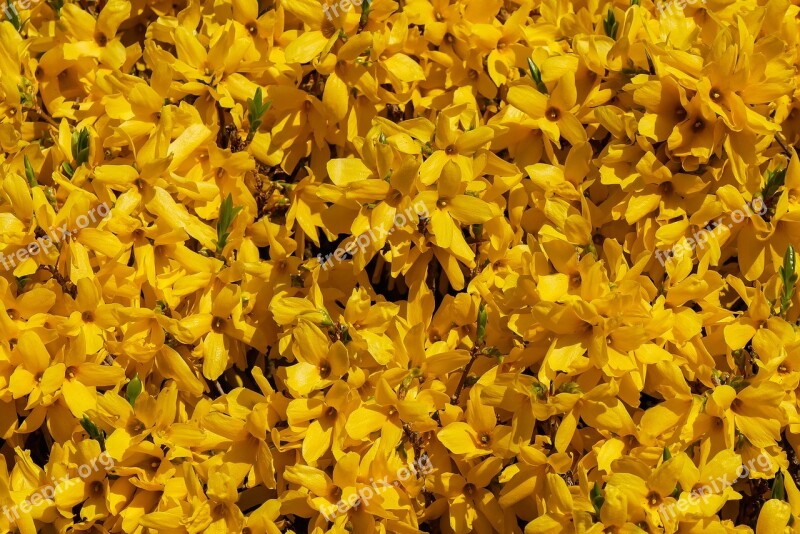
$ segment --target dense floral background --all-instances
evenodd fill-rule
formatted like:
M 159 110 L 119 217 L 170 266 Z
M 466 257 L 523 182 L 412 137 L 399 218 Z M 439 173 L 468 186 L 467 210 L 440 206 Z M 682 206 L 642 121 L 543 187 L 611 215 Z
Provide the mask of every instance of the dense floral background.
M 800 247 L 800 94 L 800 6 L 787 0 L 614 1 L 519 0 L 259 0 L 18 0 L 0 5 L 0 447 L 0 531 L 124 533 L 344 533 L 777 532 L 800 530 L 800 412 L 800 341 L 795 248 Z

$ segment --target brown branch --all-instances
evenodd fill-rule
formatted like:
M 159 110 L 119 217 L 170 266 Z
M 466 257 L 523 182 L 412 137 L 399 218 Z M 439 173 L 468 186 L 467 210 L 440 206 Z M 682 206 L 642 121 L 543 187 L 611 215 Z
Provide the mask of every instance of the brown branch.
M 470 360 L 465 367 L 460 379 L 459 383 L 455 392 L 451 399 L 451 405 L 458 405 L 459 403 L 461 393 L 465 386 L 467 377 L 473 365 L 477 359 L 479 352 L 479 348 L 475 345 L 470 352 Z
M 219 102 L 215 102 L 215 106 L 217 111 L 218 122 L 219 124 L 217 138 L 217 143 L 218 147 L 224 149 L 228 147 L 228 138 L 225 126 L 226 126 L 224 111 L 222 107 Z
M 779 133 L 776 132 L 775 137 L 775 139 L 782 148 L 786 154 L 787 156 L 791 157 L 792 153 L 786 145 Z
M 32 110 L 37 114 L 37 118 L 43 119 L 47 123 L 52 126 L 58 129 L 59 125 L 52 117 L 43 110 L 41 106 L 37 104 Z
M 49 272 L 54 280 L 61 286 L 63 291 L 72 297 L 75 298 L 77 294 L 77 286 L 58 271 L 56 267 L 48 265 L 39 265 L 37 270 L 43 270 Z

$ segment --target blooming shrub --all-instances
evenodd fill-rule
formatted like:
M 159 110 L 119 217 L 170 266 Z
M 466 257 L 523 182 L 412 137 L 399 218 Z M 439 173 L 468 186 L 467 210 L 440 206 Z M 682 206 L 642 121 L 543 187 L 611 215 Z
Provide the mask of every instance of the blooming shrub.
M 800 530 L 800 416 L 796 392 L 800 383 L 800 305 L 795 250 L 800 244 L 799 6 L 786 0 L 610 3 L 515 0 L 217 0 L 211 1 L 29 0 L 5 3 L 0 18 L 0 403 L 0 532 L 341 533 L 779 532 Z

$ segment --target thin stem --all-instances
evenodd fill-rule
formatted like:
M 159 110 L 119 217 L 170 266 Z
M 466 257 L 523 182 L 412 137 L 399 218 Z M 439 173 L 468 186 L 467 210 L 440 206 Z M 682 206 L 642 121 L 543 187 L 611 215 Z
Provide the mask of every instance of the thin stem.
M 779 133 L 775 133 L 775 139 L 782 148 L 787 155 L 790 157 L 793 151 L 790 151 L 785 142 L 781 137 Z
M 479 348 L 476 346 L 471 349 L 470 355 L 470 360 L 465 367 L 456 390 L 451 400 L 451 405 L 458 405 L 459 403 L 461 393 L 465 386 L 466 380 L 471 368 L 477 359 Z

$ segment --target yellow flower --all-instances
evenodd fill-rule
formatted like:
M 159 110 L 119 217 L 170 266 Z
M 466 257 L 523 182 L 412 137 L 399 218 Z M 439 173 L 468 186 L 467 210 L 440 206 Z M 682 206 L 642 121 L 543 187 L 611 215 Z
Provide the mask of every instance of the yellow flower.
M 466 104 L 448 108 L 440 113 L 436 122 L 435 129 L 431 129 L 430 133 L 433 138 L 432 152 L 422 164 L 419 170 L 419 178 L 422 184 L 431 185 L 439 179 L 448 163 L 452 163 L 456 165 L 458 172 L 450 171 L 458 179 L 456 183 L 473 179 L 476 173 L 475 168 L 475 157 L 477 152 L 491 141 L 493 136 L 493 130 L 487 126 L 481 126 L 465 132 L 459 132 L 458 128 L 466 111 Z M 447 188 L 452 188 L 453 184 L 448 184 Z
M 440 430 L 437 435 L 438 439 L 448 450 L 458 455 L 463 455 L 465 459 L 472 459 L 490 454 L 494 454 L 502 458 L 509 456 L 511 451 L 511 427 L 504 425 L 498 425 L 494 408 L 481 405 L 479 387 L 471 390 L 469 400 L 467 404 L 466 421 L 453 421 Z
M 302 455 L 308 465 L 315 466 L 321 457 L 331 450 L 340 451 L 345 437 L 344 429 L 350 413 L 353 409 L 352 393 L 348 385 L 341 381 L 335 381 L 323 398 L 301 398 L 292 400 L 286 408 L 289 427 L 295 432 L 303 435 L 302 444 Z
M 467 471 L 465 475 L 454 473 L 445 473 L 435 479 L 431 486 L 432 493 L 443 495 L 447 501 L 448 523 L 453 532 L 467 532 L 471 531 L 490 532 L 504 532 L 505 528 L 503 512 L 495 496 L 487 487 L 491 481 L 500 471 L 502 467 L 502 461 L 494 456 L 481 461 Z
M 508 94 L 508 102 L 516 108 L 522 111 L 535 120 L 537 125 L 555 146 L 560 146 L 560 140 L 562 136 L 570 143 L 574 145 L 587 140 L 587 135 L 580 121 L 576 116 L 577 96 L 574 75 L 568 72 L 557 83 L 551 95 L 542 94 L 536 89 L 528 85 L 515 85 L 510 88 Z
M 126 58 L 124 45 L 117 37 L 118 29 L 129 16 L 131 8 L 130 3 L 119 0 L 112 0 L 105 4 L 96 19 L 77 6 L 68 4 L 64 6 L 64 24 L 68 32 L 82 39 L 63 44 L 64 60 L 75 60 L 85 57 L 92 57 L 114 69 L 119 69 L 124 63 Z

